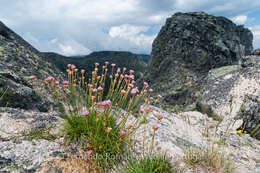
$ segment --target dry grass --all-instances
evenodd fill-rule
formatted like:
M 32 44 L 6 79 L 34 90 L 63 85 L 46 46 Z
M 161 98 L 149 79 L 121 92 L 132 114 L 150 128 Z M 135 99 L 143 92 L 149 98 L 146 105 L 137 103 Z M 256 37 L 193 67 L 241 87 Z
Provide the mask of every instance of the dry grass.
M 88 172 L 95 173 L 99 173 L 103 172 L 101 168 L 98 167 L 95 161 L 90 159 L 85 152 L 80 152 L 76 154 L 68 153 L 66 158 L 54 158 L 51 160 L 45 163 L 41 171 L 38 172 L 41 173 L 46 173 L 44 172 L 55 173 L 59 172 L 66 173 L 84 173 Z
M 221 153 L 215 148 L 211 147 L 208 148 L 204 150 L 195 148 L 191 148 L 185 151 L 185 153 L 184 160 L 186 164 L 192 166 L 193 168 L 202 167 L 206 167 L 209 172 L 222 173 L 233 173 L 235 169 L 235 167 L 232 160 L 228 157 Z

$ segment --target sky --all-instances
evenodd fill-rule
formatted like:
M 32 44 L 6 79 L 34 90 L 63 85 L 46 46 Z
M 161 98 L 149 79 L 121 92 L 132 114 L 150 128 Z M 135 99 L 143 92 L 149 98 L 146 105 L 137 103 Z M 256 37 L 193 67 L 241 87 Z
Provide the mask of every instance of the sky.
M 260 48 L 260 0 L 163 0 L 0 0 L 0 20 L 40 51 L 56 52 L 60 54 L 69 56 L 74 55 L 85 55 L 95 51 L 111 50 L 118 51 L 130 51 L 134 53 L 141 53 L 150 54 L 153 41 L 168 17 L 172 16 L 175 12 L 186 12 L 203 11 L 210 14 L 218 16 L 224 16 L 230 19 L 237 24 L 246 26 L 253 32 L 254 38 L 253 44 L 255 48 Z

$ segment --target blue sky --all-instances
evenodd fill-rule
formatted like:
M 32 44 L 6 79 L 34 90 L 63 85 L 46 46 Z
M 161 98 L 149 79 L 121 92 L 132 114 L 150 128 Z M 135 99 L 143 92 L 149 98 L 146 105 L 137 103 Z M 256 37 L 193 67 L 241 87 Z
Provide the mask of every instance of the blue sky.
M 28 42 L 41 51 L 51 51 L 66 55 L 77 55 L 88 54 L 93 51 L 110 50 L 115 50 L 130 51 L 136 53 L 144 53 L 148 54 L 151 52 L 152 42 L 165 22 L 166 18 L 172 15 L 176 12 L 204 11 L 217 16 L 224 16 L 230 19 L 236 23 L 244 25 L 250 29 L 254 35 L 254 48 L 260 48 L 260 1 L 258 0 L 200 0 L 106 0 L 1 0 L 0 13 L 0 20 L 24 38 Z

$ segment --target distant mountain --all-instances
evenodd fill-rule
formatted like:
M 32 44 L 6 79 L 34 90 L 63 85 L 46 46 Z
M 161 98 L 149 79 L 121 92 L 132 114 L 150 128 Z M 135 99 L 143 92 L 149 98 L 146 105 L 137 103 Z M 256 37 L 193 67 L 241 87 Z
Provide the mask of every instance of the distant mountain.
M 94 68 L 94 63 L 98 62 L 101 66 L 107 61 L 111 63 L 115 63 L 117 67 L 121 67 L 121 68 L 125 67 L 129 70 L 131 69 L 135 71 L 136 78 L 138 78 L 142 77 L 147 67 L 147 64 L 149 60 L 149 55 L 138 54 L 134 54 L 130 52 L 118 51 L 102 51 L 98 52 L 94 52 L 88 55 L 81 57 L 69 57 L 60 55 L 56 53 L 49 52 L 45 52 L 41 53 L 44 58 L 51 63 L 53 63 L 59 69 L 63 72 L 66 72 L 67 66 L 67 64 L 74 64 L 79 69 L 85 69 L 90 76 L 91 72 Z

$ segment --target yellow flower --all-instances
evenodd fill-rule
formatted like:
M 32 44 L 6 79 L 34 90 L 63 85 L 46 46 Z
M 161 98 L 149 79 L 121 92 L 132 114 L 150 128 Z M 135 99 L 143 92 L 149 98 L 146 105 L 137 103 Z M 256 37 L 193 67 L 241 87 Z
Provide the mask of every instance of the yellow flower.
M 242 130 L 237 130 L 237 133 L 240 134 L 242 133 Z
M 246 129 L 244 132 L 245 133 L 247 133 Z

